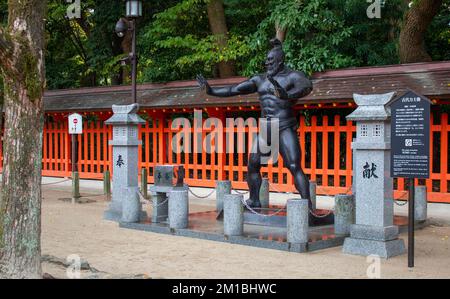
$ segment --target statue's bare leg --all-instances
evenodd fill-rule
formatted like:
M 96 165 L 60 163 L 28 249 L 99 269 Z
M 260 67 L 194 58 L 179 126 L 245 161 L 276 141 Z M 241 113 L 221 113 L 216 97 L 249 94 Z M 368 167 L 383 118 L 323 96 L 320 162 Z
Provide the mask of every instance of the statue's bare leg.
M 247 203 L 250 207 L 255 208 L 261 207 L 260 199 L 259 198 L 259 194 L 262 182 L 262 177 L 260 172 L 261 168 L 261 154 L 259 150 L 258 143 L 258 138 L 256 138 L 252 146 L 252 150 L 249 157 L 248 166 L 248 171 L 247 180 L 249 188 L 250 197 Z
M 312 208 L 312 205 L 310 196 L 309 181 L 303 171 L 301 167 L 301 150 L 297 134 L 293 127 L 280 131 L 280 146 L 279 150 L 284 162 L 284 166 L 289 169 L 294 179 L 294 183 L 296 188 L 301 195 L 302 199 L 308 199 L 310 208 Z

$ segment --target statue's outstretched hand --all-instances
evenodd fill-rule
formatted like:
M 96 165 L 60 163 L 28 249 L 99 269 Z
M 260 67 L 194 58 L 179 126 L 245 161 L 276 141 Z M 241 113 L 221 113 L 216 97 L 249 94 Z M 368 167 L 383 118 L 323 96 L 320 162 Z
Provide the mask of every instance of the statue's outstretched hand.
M 199 86 L 202 90 L 205 90 L 207 94 L 210 94 L 211 92 L 211 88 L 207 80 L 200 74 L 198 76 L 197 74 L 197 79 Z
M 289 97 L 287 91 L 282 87 L 281 86 L 272 76 L 267 76 L 267 78 L 273 85 L 275 89 L 275 96 L 279 97 L 280 98 L 286 99 Z

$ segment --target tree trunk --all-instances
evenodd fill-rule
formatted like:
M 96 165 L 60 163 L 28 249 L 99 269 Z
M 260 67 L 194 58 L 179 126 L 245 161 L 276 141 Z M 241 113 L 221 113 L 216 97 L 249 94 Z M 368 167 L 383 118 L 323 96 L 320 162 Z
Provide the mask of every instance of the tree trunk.
M 424 39 L 427 29 L 434 17 L 438 13 L 443 1 L 441 0 L 419 0 L 406 12 L 401 31 L 399 41 L 399 54 L 401 63 L 411 63 L 433 61 L 426 50 Z
M 225 17 L 225 13 L 223 4 L 223 0 L 211 0 L 207 2 L 207 10 L 210 27 L 213 34 L 217 36 L 218 40 L 219 50 L 226 48 L 228 44 L 228 30 Z M 221 78 L 230 77 L 235 75 L 235 68 L 234 61 L 224 61 L 218 63 L 219 73 Z
M 3 112 L 4 100 L 3 85 L 2 81 L 0 81 L 0 138 L 2 137 L 3 123 Z M 0 80 L 2 80 L 2 78 L 0 78 Z M 2 76 L 1 73 L 0 76 Z M 1 146 L 1 141 L 0 144 Z
M 5 128 L 3 148 L 4 157 L 3 178 L 0 193 L 0 278 L 42 278 L 40 241 L 41 227 L 41 176 L 43 113 L 43 92 L 45 85 L 44 54 L 45 41 L 44 36 L 44 21 L 47 4 L 45 0 L 10 0 L 8 4 L 9 12 L 8 26 L 6 30 L 0 27 L 0 66 L 4 72 L 5 98 Z
M 282 42 L 284 42 L 287 32 L 287 28 L 280 26 L 278 22 L 277 22 L 275 26 L 276 34 L 276 38 Z

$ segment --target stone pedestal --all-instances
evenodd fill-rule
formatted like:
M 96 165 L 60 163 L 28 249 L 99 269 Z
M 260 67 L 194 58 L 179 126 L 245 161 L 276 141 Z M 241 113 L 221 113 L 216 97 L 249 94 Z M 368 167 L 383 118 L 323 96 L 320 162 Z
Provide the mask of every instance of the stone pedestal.
M 139 108 L 137 104 L 125 106 L 112 105 L 114 115 L 104 123 L 113 126 L 113 140 L 108 141 L 113 148 L 112 152 L 113 166 L 113 188 L 112 199 L 108 209 L 104 214 L 104 218 L 108 220 L 119 221 L 122 219 L 123 207 L 123 202 L 127 201 L 127 213 L 129 213 L 126 218 L 132 214 L 139 213 L 142 218 L 146 217 L 145 212 L 142 211 L 140 206 L 132 204 L 138 194 L 134 194 L 132 190 L 138 191 L 138 146 L 142 145 L 138 138 L 138 125 L 146 123 L 136 114 Z M 131 211 L 132 207 L 139 210 Z
M 169 227 L 173 229 L 184 229 L 188 227 L 189 204 L 188 193 L 188 189 L 182 188 L 174 188 L 169 194 L 168 211 L 169 209 Z
M 350 233 L 351 225 L 355 224 L 355 206 L 354 202 L 353 195 L 339 194 L 335 196 L 335 213 L 334 211 L 335 219 L 335 225 L 334 223 L 335 234 L 340 235 L 349 235 Z
M 173 186 L 168 186 L 154 185 L 149 188 L 152 198 L 152 217 L 151 219 L 152 223 L 159 223 L 166 222 L 169 217 L 169 203 L 170 199 L 169 195 L 174 189 L 179 191 L 183 190 L 188 192 L 189 188 L 187 184 L 181 187 Z
M 357 123 L 357 139 L 352 143 L 354 163 L 354 178 L 356 213 L 356 224 L 351 226 L 350 237 L 345 240 L 343 249 L 344 253 L 360 255 L 377 255 L 383 258 L 387 258 L 405 253 L 405 248 L 403 240 L 398 239 L 398 227 L 393 225 L 394 212 L 393 205 L 393 180 L 390 176 L 390 151 L 391 147 L 390 128 L 390 109 L 385 106 L 393 98 L 394 93 L 379 95 L 353 95 L 358 108 L 346 118 Z
M 287 202 L 287 242 L 295 244 L 304 244 L 308 242 L 309 220 L 309 203 L 307 199 L 300 199 L 302 200 L 294 199 L 289 199 Z
M 426 186 L 415 186 L 415 220 L 418 221 L 426 221 L 427 219 L 427 190 Z
M 259 198 L 260 198 L 261 206 L 263 208 L 268 208 L 270 203 L 270 190 L 269 181 L 267 178 L 263 178 L 262 181 Z
M 231 194 L 225 195 L 224 200 L 224 236 L 240 236 L 243 234 L 244 218 L 244 209 L 242 201 L 243 199 L 243 195 L 237 194 L 238 195 Z
M 139 222 L 142 214 L 142 206 L 140 200 L 138 187 L 130 187 L 126 189 L 126 195 L 123 199 L 122 204 L 122 214 L 121 221 L 127 223 L 134 223 Z
M 216 212 L 221 213 L 223 209 L 224 196 L 228 194 L 231 194 L 231 181 L 217 181 L 216 186 Z

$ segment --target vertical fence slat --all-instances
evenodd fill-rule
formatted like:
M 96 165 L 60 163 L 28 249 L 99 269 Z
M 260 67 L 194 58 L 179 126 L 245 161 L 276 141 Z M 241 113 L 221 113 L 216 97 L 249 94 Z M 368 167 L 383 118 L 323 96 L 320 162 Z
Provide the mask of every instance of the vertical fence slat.
M 448 151 L 448 125 L 447 127 L 448 121 L 448 114 L 444 113 L 442 113 L 441 118 L 441 145 L 440 152 L 441 156 L 440 163 L 441 168 L 440 171 L 440 192 L 443 193 L 447 192 L 447 184 L 448 162 L 448 155 L 447 157 Z
M 95 156 L 96 162 L 95 160 L 97 167 L 97 173 L 102 173 L 101 160 L 101 154 L 100 154 L 102 149 L 101 146 L 101 125 L 100 121 L 96 121 L 95 123 L 96 129 L 96 142 L 95 146 L 96 150 L 96 158 Z
M 44 171 L 48 170 L 47 164 L 48 158 L 47 151 L 48 133 L 48 122 L 44 125 L 43 140 L 43 164 L 42 168 Z
M 311 119 L 311 179 L 312 181 L 316 181 L 317 177 L 316 178 L 317 162 L 317 154 L 316 156 L 317 150 L 317 116 L 313 115 Z
M 334 186 L 339 188 L 340 184 L 340 178 L 339 174 L 340 164 L 341 151 L 340 144 L 340 115 L 335 115 L 334 118 L 334 147 L 333 145 L 334 153 Z
M 328 116 L 325 115 L 323 118 L 322 127 L 322 179 L 322 185 L 325 186 L 329 186 L 328 179 L 328 166 L 329 168 L 328 161 Z
M 68 125 L 66 121 L 64 121 L 63 124 L 63 128 L 64 132 L 63 137 L 64 135 L 64 151 L 65 167 L 64 172 L 65 170 L 65 176 L 69 177 L 70 175 L 70 136 L 68 133 Z
M 433 173 L 433 161 L 434 159 L 433 154 L 434 132 L 433 127 L 434 119 L 434 115 L 435 114 L 431 113 L 430 118 L 431 127 L 430 138 L 430 161 L 429 159 L 430 167 L 430 174 L 432 177 Z M 426 181 L 426 185 L 428 192 L 432 191 L 433 190 L 432 185 L 432 181 L 433 180 L 429 179 L 427 180 Z
M 354 125 L 352 121 L 347 121 L 346 130 L 346 184 L 345 188 L 350 188 L 352 185 L 352 174 L 354 170 L 353 169 L 352 156 L 353 158 L 351 145 L 353 141 L 353 125 Z

